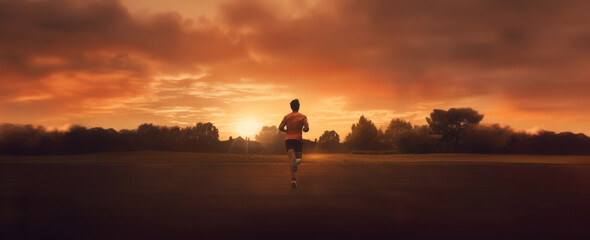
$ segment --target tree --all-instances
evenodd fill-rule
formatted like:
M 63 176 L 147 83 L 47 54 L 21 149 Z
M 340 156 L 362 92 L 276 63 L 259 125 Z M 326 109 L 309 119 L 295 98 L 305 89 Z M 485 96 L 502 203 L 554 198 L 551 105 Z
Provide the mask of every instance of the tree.
M 400 135 L 398 143 L 398 150 L 402 153 L 432 153 L 437 151 L 438 139 L 430 134 L 430 128 L 426 125 L 415 125 L 411 131 L 407 131 Z
M 36 154 L 40 151 L 36 149 L 45 134 L 45 128 L 41 126 L 26 125 L 4 124 L 0 124 L 0 153 L 15 154 Z
M 503 127 L 498 124 L 494 124 L 492 125 L 473 125 L 464 129 L 463 137 L 464 143 L 462 145 L 465 151 L 479 153 L 508 153 L 508 145 L 515 132 L 508 126 Z
M 372 150 L 376 149 L 378 144 L 379 132 L 373 122 L 364 117 L 364 115 L 360 117 L 359 122 L 351 126 L 351 133 L 348 134 L 345 140 L 352 150 Z
M 200 122 L 196 124 L 194 131 L 194 132 L 198 138 L 204 138 L 204 137 L 209 139 L 218 141 L 219 140 L 219 136 L 218 129 L 210 122 L 204 123 Z
M 219 140 L 219 136 L 218 129 L 210 122 L 204 123 L 200 122 L 191 130 L 196 137 L 197 149 L 199 151 L 208 151 L 206 152 L 216 151 L 215 147 L 218 147 Z
M 271 153 L 282 153 L 285 151 L 284 142 L 286 133 L 282 132 L 275 126 L 263 126 L 259 133 L 255 136 L 255 140 L 261 143 L 263 147 L 267 149 Z
M 439 109 L 434 109 L 430 116 L 426 118 L 430 128 L 434 134 L 441 134 L 441 140 L 454 143 L 457 151 L 462 134 L 464 128 L 469 126 L 478 124 L 483 119 L 484 115 L 480 114 L 476 111 L 470 108 L 451 108 L 447 111 Z
M 137 130 L 137 134 L 139 138 L 141 144 L 143 148 L 154 150 L 159 146 L 160 146 L 160 132 L 159 127 L 150 123 L 149 124 L 145 123 L 138 126 Z
M 336 131 L 333 130 L 329 131 L 326 130 L 319 138 L 318 143 L 317 141 L 317 146 L 320 151 L 330 152 L 334 152 L 338 151 L 339 146 L 340 142 L 340 138 Z
M 397 150 L 399 150 L 399 146 L 400 140 L 403 135 L 407 135 L 409 133 L 413 130 L 412 125 L 410 122 L 397 118 L 396 119 L 392 119 L 384 133 L 384 137 L 387 144 Z

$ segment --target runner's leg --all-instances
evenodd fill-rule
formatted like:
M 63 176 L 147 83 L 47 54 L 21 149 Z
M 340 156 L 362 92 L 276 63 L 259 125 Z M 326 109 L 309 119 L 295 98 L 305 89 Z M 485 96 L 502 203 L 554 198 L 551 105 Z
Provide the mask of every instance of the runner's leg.
M 289 165 L 292 176 L 292 178 L 295 178 L 295 171 L 294 171 L 296 154 L 294 149 L 288 149 L 287 153 L 289 158 Z

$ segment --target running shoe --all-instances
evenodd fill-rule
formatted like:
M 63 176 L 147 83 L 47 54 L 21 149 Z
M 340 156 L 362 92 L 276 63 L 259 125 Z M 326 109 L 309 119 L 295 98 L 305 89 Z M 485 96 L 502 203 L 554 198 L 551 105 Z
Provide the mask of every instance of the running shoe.
M 297 188 L 296 178 L 292 178 L 291 181 L 292 188 Z

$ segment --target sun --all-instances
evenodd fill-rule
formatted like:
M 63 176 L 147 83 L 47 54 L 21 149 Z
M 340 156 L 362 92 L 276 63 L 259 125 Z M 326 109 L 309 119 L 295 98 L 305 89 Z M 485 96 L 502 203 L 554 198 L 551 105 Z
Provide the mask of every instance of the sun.
M 247 120 L 242 120 L 236 124 L 236 131 L 243 137 L 253 137 L 261 128 L 263 124 L 263 123 L 260 122 L 252 119 L 245 119 Z

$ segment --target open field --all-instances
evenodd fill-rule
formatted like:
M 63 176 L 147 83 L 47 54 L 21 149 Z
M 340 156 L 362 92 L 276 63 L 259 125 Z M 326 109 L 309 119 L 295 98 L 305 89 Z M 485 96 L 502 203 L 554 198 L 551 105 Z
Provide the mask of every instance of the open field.
M 0 156 L 0 239 L 186 239 L 260 237 L 279 239 L 342 238 L 378 238 L 385 237 L 444 239 L 523 239 L 528 237 L 559 239 L 590 239 L 590 156 L 542 156 L 441 154 L 423 155 L 307 155 L 298 175 L 299 189 L 290 189 L 286 156 L 260 156 L 159 152 L 122 152 L 65 156 Z

